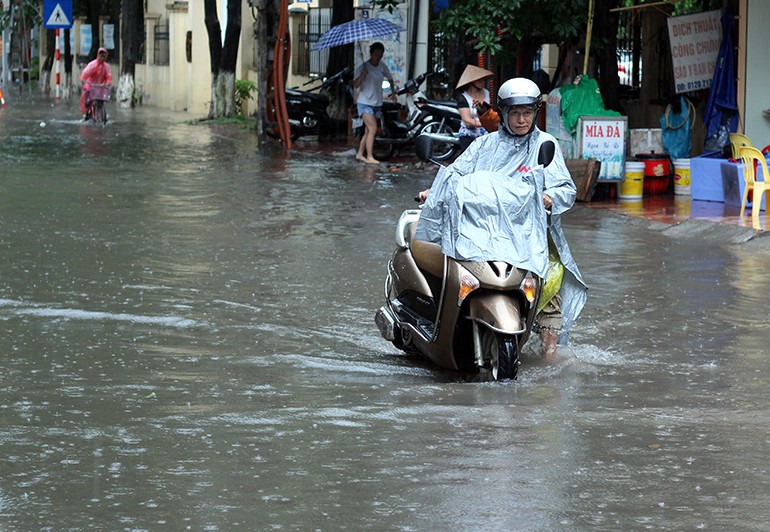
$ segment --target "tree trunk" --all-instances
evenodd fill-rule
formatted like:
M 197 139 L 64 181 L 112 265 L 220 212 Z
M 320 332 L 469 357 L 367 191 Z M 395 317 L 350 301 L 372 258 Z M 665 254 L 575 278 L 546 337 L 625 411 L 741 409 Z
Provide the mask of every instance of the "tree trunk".
M 617 4 L 612 0 L 597 0 L 595 6 L 594 21 L 603 21 L 593 26 L 595 34 L 592 39 L 592 43 L 603 43 L 601 47 L 592 46 L 591 50 L 596 50 L 594 57 L 598 56 L 596 63 L 598 67 L 597 81 L 601 89 L 605 108 L 622 112 L 622 108 L 620 104 L 620 85 L 617 60 L 617 39 L 618 13 L 610 11 Z
M 91 25 L 92 39 L 92 46 L 88 56 L 89 61 L 96 58 L 98 49 L 100 46 L 100 21 L 102 1 L 100 0 L 88 0 L 86 9 L 87 13 L 86 22 Z
M 55 59 L 55 29 L 46 29 L 46 56 L 42 66 L 40 82 L 41 86 L 41 92 L 44 94 L 50 94 L 51 74 Z
M 121 36 L 122 44 L 122 64 L 120 70 L 120 78 L 117 90 L 117 101 L 123 107 L 129 107 L 135 105 L 135 64 L 141 60 L 140 54 L 144 35 L 143 0 L 121 0 L 122 24 Z
M 336 84 L 333 90 L 325 91 L 330 100 L 327 111 L 333 120 L 331 131 L 319 133 L 335 137 L 342 133 L 347 131 L 347 109 L 351 102 L 348 101 L 349 93 L 341 87 Z M 326 76 L 331 76 L 353 64 L 354 52 L 354 44 L 350 43 L 333 49 L 329 56 L 326 72 Z M 331 27 L 354 20 L 354 15 L 353 1 L 349 0 L 333 0 Z
M 64 89 L 63 93 L 65 97 L 69 97 L 72 93 L 73 81 L 72 75 L 73 55 L 70 43 L 70 39 L 71 29 L 65 29 L 63 33 L 64 48 L 62 52 L 63 54 L 64 72 L 65 74 L 63 84 Z
M 224 101 L 222 116 L 231 117 L 236 115 L 235 96 L 235 84 L 237 59 L 241 32 L 242 8 L 242 4 L 241 0 L 228 0 L 228 22 L 225 34 L 225 40 L 221 59 L 220 76 L 219 82 L 222 86 L 222 94 Z
M 228 0 L 228 22 L 225 34 L 224 47 L 221 43 L 221 27 L 216 8 L 216 0 L 204 0 L 205 23 L 208 35 L 211 64 L 211 100 L 208 118 L 223 117 L 231 117 L 235 115 L 235 71 L 240 40 L 242 7 L 240 0 Z
M 257 78 L 257 116 L 261 118 L 257 121 L 257 133 L 261 135 L 265 132 L 266 128 L 267 107 L 268 53 L 267 46 L 259 46 L 257 52 L 256 66 Z M 256 15 L 256 38 L 258 43 L 267 43 L 267 22 L 269 18 L 267 14 L 268 5 L 273 4 L 272 0 L 257 0 L 254 12 Z
M 353 55 L 353 43 L 335 48 L 329 56 L 326 72 L 326 76 L 332 76 L 352 63 Z M 334 0 L 332 14 L 331 27 L 354 20 L 354 15 L 353 2 L 350 0 Z
M 217 12 L 217 4 L 216 0 L 204 0 L 204 20 L 207 31 L 210 56 L 211 80 L 211 98 L 208 118 L 213 118 L 216 116 L 218 79 L 222 53 L 221 38 L 221 28 Z

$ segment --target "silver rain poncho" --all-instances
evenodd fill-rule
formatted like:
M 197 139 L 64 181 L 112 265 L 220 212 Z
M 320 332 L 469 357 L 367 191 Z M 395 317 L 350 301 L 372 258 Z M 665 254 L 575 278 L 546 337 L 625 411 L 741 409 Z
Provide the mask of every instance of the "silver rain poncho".
M 558 146 L 554 137 L 535 128 L 530 134 L 517 138 L 502 130 L 477 138 L 454 163 L 438 172 L 420 216 L 415 238 L 440 244 L 444 254 L 458 260 L 477 261 L 499 260 L 533 272 L 545 279 L 548 266 L 548 237 L 549 232 L 565 270 L 560 291 L 562 300 L 562 331 L 559 342 L 566 343 L 569 331 L 587 300 L 587 287 L 571 254 L 560 223 L 560 214 L 570 209 L 575 202 L 576 190 L 560 150 L 556 149 L 552 162 L 545 169 L 537 164 L 540 145 L 549 139 Z M 545 209 L 542 199 L 543 192 L 554 200 L 550 215 Z

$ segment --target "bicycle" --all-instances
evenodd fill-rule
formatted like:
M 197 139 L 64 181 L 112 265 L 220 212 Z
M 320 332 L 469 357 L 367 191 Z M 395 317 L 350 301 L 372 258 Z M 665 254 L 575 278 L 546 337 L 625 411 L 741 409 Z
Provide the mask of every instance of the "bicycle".
M 102 84 L 92 84 L 89 90 L 90 92 L 88 96 L 89 107 L 85 117 L 86 121 L 90 119 L 105 126 L 108 120 L 106 106 L 106 102 L 110 99 L 112 88 L 110 85 Z

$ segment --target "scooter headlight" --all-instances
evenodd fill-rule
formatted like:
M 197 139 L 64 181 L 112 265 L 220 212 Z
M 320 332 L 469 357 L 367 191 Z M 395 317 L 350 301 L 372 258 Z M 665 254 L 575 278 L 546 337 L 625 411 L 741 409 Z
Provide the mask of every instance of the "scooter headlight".
M 531 304 L 534 302 L 537 292 L 537 281 L 531 274 L 527 274 L 527 276 L 523 280 L 520 286 L 520 288 L 524 294 L 528 302 Z
M 460 306 L 466 297 L 473 291 L 479 288 L 480 284 L 477 278 L 464 268 L 461 267 L 460 278 L 460 285 L 458 299 L 458 306 Z

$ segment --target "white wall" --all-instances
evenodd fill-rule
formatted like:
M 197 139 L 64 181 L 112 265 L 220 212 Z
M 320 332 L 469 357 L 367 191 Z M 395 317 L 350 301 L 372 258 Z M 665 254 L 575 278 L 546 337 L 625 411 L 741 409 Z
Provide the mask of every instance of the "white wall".
M 748 4 L 746 60 L 746 104 L 744 120 L 746 134 L 759 149 L 770 144 L 770 116 L 763 114 L 763 110 L 770 109 L 770 64 L 767 58 L 767 52 L 770 48 L 770 3 L 765 0 L 750 0 Z

